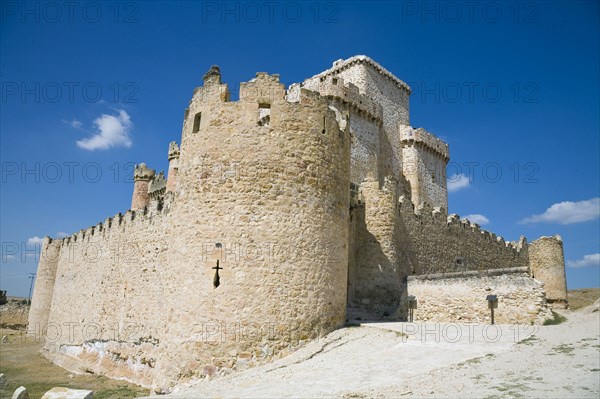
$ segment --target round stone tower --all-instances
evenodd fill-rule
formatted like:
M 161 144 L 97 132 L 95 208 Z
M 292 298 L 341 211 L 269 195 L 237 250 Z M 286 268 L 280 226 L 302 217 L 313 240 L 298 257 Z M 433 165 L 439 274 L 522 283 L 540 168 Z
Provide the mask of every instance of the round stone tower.
M 42 337 L 48 323 L 50 309 L 54 292 L 56 273 L 61 250 L 62 240 L 54 240 L 46 236 L 42 244 L 40 256 L 30 310 L 28 317 L 28 333 L 38 337 Z
M 135 166 L 134 175 L 134 187 L 131 208 L 132 210 L 141 209 L 149 205 L 150 200 L 149 187 L 150 181 L 155 177 L 155 171 L 147 167 L 145 163 L 142 163 Z
M 399 134 L 402 150 L 403 173 L 410 185 L 411 199 L 414 205 L 418 207 L 423 203 L 427 203 L 434 207 L 448 209 L 446 166 L 449 160 L 449 149 L 447 144 L 422 128 L 414 129 L 410 126 L 400 125 Z
M 566 276 L 563 249 L 563 243 L 560 236 L 556 235 L 552 237 L 542 237 L 530 244 L 528 249 L 531 273 L 533 277 L 543 282 L 545 289 L 548 303 L 566 307 L 568 299 L 567 294 Z
M 180 151 L 178 146 L 176 142 L 172 141 L 169 145 L 168 156 L 169 163 L 169 167 L 167 179 L 166 192 L 174 192 L 176 187 L 178 170 L 179 168 L 179 163 Z
M 167 236 L 175 238 L 168 244 L 168 262 L 161 270 L 166 292 L 165 307 L 174 309 L 166 323 L 156 367 L 155 390 L 160 391 L 182 376 L 189 378 L 223 367 L 243 367 L 266 360 L 293 346 L 328 333 L 345 323 L 348 253 L 350 136 L 340 129 L 326 99 L 317 93 L 303 89 L 297 101 L 288 100 L 278 75 L 257 74 L 256 78 L 241 84 L 239 101 L 229 101 L 227 85 L 221 84 L 218 68 L 213 67 L 204 78 L 204 87 L 197 88 L 186 112 L 181 141 L 176 199 L 170 212 Z

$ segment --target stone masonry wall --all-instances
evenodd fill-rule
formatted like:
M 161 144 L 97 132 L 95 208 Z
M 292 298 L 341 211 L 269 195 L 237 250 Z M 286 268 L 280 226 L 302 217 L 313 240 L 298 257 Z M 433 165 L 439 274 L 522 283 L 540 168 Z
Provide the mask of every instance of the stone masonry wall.
M 410 276 L 408 283 L 408 295 L 414 295 L 417 300 L 417 308 L 414 312 L 413 321 L 418 322 L 428 321 L 433 322 L 458 323 L 491 323 L 491 314 L 486 299 L 487 295 L 497 295 L 498 301 L 498 307 L 494 310 L 495 324 L 541 324 L 552 316 L 546 305 L 544 288 L 542 283 L 537 280 L 530 278 L 527 272 L 506 270 L 499 274 L 474 273 L 460 276 L 440 275 L 435 278 L 423 276 Z
M 121 378 L 150 387 L 154 375 L 158 345 L 164 334 L 165 318 L 168 313 L 164 298 L 169 295 L 165 272 L 169 262 L 166 253 L 170 241 L 164 234 L 168 208 L 157 209 L 158 204 L 153 202 L 151 210 L 129 211 L 124 215 L 120 214 L 73 236 L 52 242 L 62 242 L 56 273 L 56 285 L 52 298 L 47 331 L 34 331 L 46 336 L 45 352 L 48 357 L 56 363 L 74 371 L 90 370 L 110 377 Z
M 399 250 L 405 255 L 401 258 L 407 263 L 406 268 L 409 274 L 415 275 L 497 269 L 506 269 L 516 267 L 523 267 L 528 268 L 529 262 L 527 251 L 528 246 L 524 236 L 518 243 L 508 242 L 492 233 L 481 229 L 478 225 L 460 219 L 458 215 L 446 215 L 443 209 L 431 208 L 428 204 L 424 204 L 415 210 L 410 200 L 402 197 L 399 202 L 401 231 L 400 235 Z
M 352 160 L 351 167 L 351 181 L 360 184 L 364 179 L 373 178 L 377 179 L 379 175 L 378 169 L 379 159 L 379 148 L 380 128 L 377 124 L 361 115 L 357 115 L 351 114 L 349 120 L 349 127 L 352 137 L 351 156 Z
M 398 249 L 399 235 L 397 205 L 397 182 L 391 177 L 386 179 L 384 185 L 380 186 L 378 180 L 368 180 L 363 182 L 360 187 L 364 205 L 354 208 L 352 212 L 353 223 L 351 227 L 355 241 L 350 243 L 351 248 L 355 248 L 353 253 L 355 257 L 350 266 L 349 274 L 352 278 L 349 285 L 350 307 L 364 309 L 378 317 L 386 317 L 396 319 L 405 317 L 401 310 L 402 296 L 406 294 L 403 289 L 403 280 L 406 275 L 406 271 L 401 269 L 400 253 Z
M 404 197 L 397 199 L 398 183 L 389 177 L 381 187 L 376 181 L 365 181 L 360 187 L 361 203 L 351 208 L 352 222 L 349 229 L 354 239 L 350 244 L 352 260 L 349 264 L 349 305 L 369 312 L 378 317 L 401 319 L 406 318 L 406 277 L 413 275 L 430 275 L 444 273 L 485 272 L 503 269 L 520 268 L 525 271 L 529 270 L 527 243 L 524 237 L 517 243 L 506 242 L 492 233 L 482 230 L 478 226 L 460 218 L 456 215 L 447 216 L 443 208 L 432 208 L 426 203 L 416 210 L 410 200 Z

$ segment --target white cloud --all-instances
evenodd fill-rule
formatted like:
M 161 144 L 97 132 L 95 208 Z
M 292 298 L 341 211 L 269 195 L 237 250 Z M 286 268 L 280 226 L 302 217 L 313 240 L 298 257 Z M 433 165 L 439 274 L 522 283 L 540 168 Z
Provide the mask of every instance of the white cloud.
M 464 219 L 467 219 L 472 222 L 481 225 L 485 225 L 489 223 L 490 222 L 488 218 L 483 215 L 479 214 L 472 214 L 464 216 Z
M 99 149 L 103 150 L 113 147 L 131 147 L 132 143 L 129 133 L 133 126 L 129 114 L 124 110 L 118 110 L 118 116 L 103 114 L 92 122 L 96 127 L 97 133 L 91 137 L 76 141 L 80 148 L 90 151 Z
M 449 192 L 454 192 L 469 187 L 471 182 L 468 176 L 464 174 L 456 174 L 456 173 L 448 178 L 447 183 L 447 187 Z
M 35 237 L 32 237 L 27 240 L 27 244 L 31 246 L 40 245 L 40 247 L 43 243 L 43 241 L 44 239 L 37 236 L 33 236 Z
M 57 232 L 56 235 L 58 238 L 63 238 L 68 236 L 69 234 L 65 232 Z
M 574 268 L 579 268 L 595 266 L 596 267 L 600 266 L 600 253 L 596 253 L 594 254 L 584 255 L 582 259 L 576 260 L 567 260 L 567 266 Z
M 546 210 L 543 214 L 533 215 L 522 220 L 520 223 L 532 223 L 545 222 L 565 224 L 570 224 L 589 221 L 598 218 L 600 215 L 600 198 L 597 197 L 589 200 L 575 202 L 567 201 L 554 204 Z
M 70 120 L 71 121 L 63 119 L 62 121 L 75 129 L 82 130 L 83 125 L 82 122 L 76 119 Z

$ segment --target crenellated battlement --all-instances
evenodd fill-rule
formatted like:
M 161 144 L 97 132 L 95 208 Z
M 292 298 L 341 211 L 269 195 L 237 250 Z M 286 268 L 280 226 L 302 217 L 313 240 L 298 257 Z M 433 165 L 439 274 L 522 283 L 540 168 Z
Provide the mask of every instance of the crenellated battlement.
M 188 127 L 192 116 L 196 115 L 203 104 L 226 103 L 255 103 L 258 107 L 271 105 L 284 100 L 289 103 L 296 103 L 300 104 L 309 103 L 319 97 L 330 100 L 338 101 L 348 107 L 353 113 L 364 116 L 380 125 L 383 123 L 383 110 L 382 106 L 366 96 L 360 94 L 358 88 L 352 84 L 344 84 L 343 79 L 331 76 L 323 79 L 318 88 L 310 87 L 303 87 L 303 83 L 293 84 L 286 90 L 284 85 L 280 83 L 278 74 L 269 74 L 259 71 L 254 78 L 247 82 L 240 83 L 240 98 L 236 101 L 230 101 L 228 84 L 221 82 L 220 78 L 211 80 L 203 86 L 197 87 L 184 116 L 184 131 Z M 271 119 L 273 111 L 269 109 L 268 113 Z M 313 93 L 319 94 L 316 98 Z
M 166 190 L 167 182 L 164 176 L 164 172 L 162 171 L 153 178 L 150 182 L 148 189 L 149 194 L 151 200 L 156 200 L 161 199 L 164 195 Z
M 118 229 L 123 230 L 133 225 L 150 224 L 156 222 L 156 219 L 164 217 L 169 214 L 170 206 L 165 206 L 164 202 L 155 201 L 151 201 L 149 206 L 143 209 L 137 210 L 129 210 L 124 213 L 119 212 L 112 217 L 108 217 L 104 221 L 80 230 L 68 236 L 61 238 L 55 238 L 47 237 L 49 243 L 56 242 L 60 242 L 62 246 L 68 246 L 69 244 L 87 242 L 94 238 L 102 238 L 105 236 L 110 235 L 113 230 Z M 172 196 L 167 195 L 164 197 L 170 197 L 169 202 L 172 202 Z
M 449 145 L 434 135 L 421 128 L 416 129 L 410 126 L 404 125 L 399 125 L 399 132 L 400 140 L 403 145 L 413 145 L 420 146 L 436 154 L 446 162 L 450 160 Z
M 334 62 L 331 68 L 316 75 L 309 79 L 319 78 L 320 79 L 325 79 L 331 76 L 340 74 L 342 72 L 356 65 L 365 65 L 371 68 L 375 71 L 383 76 L 395 85 L 402 89 L 407 91 L 410 95 L 411 90 L 408 84 L 398 78 L 378 63 L 369 57 L 364 55 L 357 55 L 344 60 L 340 59 Z
M 403 196 L 398 201 L 400 216 L 409 227 L 414 225 L 414 231 L 410 233 L 420 237 L 435 236 L 446 237 L 437 245 L 451 245 L 452 240 L 458 240 L 466 250 L 471 245 L 473 249 L 465 251 L 471 254 L 464 257 L 479 258 L 479 253 L 484 254 L 488 251 L 489 255 L 476 262 L 481 263 L 478 268 L 522 267 L 528 265 L 527 252 L 528 245 L 526 239 L 523 235 L 517 242 L 506 241 L 492 232 L 482 229 L 479 225 L 461 217 L 456 214 L 445 215 L 445 210 L 438 207 L 432 207 L 429 203 L 424 203 L 415 208 L 411 200 Z M 435 252 L 444 253 L 443 249 L 437 248 Z M 490 259 L 497 259 L 495 262 Z
M 134 174 L 134 181 L 142 180 L 143 181 L 149 181 L 153 179 L 155 175 L 155 171 L 152 169 L 148 168 L 146 164 L 145 163 L 142 163 L 135 165 Z
M 354 112 L 359 115 L 364 115 L 373 120 L 376 120 L 379 124 L 383 124 L 383 107 L 368 97 L 359 93 L 358 87 L 351 83 L 347 83 L 340 77 L 329 75 L 321 78 L 317 88 L 307 87 L 307 89 L 319 92 L 324 97 L 341 102 L 350 108 Z

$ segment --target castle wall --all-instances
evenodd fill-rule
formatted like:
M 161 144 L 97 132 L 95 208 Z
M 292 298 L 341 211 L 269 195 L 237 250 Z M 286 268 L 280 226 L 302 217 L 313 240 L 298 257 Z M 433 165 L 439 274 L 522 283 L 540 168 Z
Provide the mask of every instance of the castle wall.
M 492 233 L 482 230 L 476 225 L 453 215 L 447 217 L 444 208 L 431 208 L 427 203 L 415 210 L 411 201 L 406 198 L 397 199 L 397 185 L 393 179 L 387 179 L 382 187 L 377 181 L 365 181 L 360 187 L 362 203 L 352 209 L 352 222 L 350 226 L 354 239 L 350 243 L 352 260 L 349 265 L 351 300 L 348 306 L 369 311 L 373 316 L 404 319 L 406 315 L 406 278 L 411 275 L 430 275 L 444 273 L 486 272 L 504 269 L 518 268 L 529 271 L 528 244 L 523 237 L 518 243 L 506 242 Z
M 446 216 L 444 210 L 432 208 L 426 204 L 414 210 L 412 203 L 404 197 L 400 203 L 400 221 L 401 227 L 399 249 L 403 254 L 403 259 L 407 263 L 406 268 L 412 275 L 472 271 L 482 271 L 494 269 L 506 269 L 516 267 L 523 267 L 528 268 L 527 244 L 524 237 L 518 243 L 508 242 L 492 233 L 480 229 L 478 225 L 462 220 L 456 215 Z
M 194 379 L 222 368 L 243 368 L 285 353 L 293 345 L 329 332 L 345 323 L 347 267 L 348 262 L 349 154 L 349 137 L 339 129 L 326 100 L 311 91 L 302 90 L 298 102 L 286 102 L 284 88 L 275 76 L 257 74 L 256 79 L 243 85 L 241 91 L 257 93 L 255 97 L 243 96 L 239 102 L 224 102 L 227 96 L 213 94 L 226 91 L 226 87 L 215 89 L 210 85 L 198 89 L 191 102 L 183 130 L 177 189 L 168 235 L 177 238 L 169 255 L 170 269 L 164 279 L 171 287 L 165 301 L 178 311 L 169 313 L 165 338 L 162 342 L 155 389 L 164 389 L 177 380 Z M 271 113 L 268 123 L 259 123 L 261 112 L 268 105 Z M 222 268 L 219 272 L 220 286 L 214 287 L 216 260 Z M 191 122 L 199 116 L 201 120 L 199 130 L 194 133 Z
M 567 292 L 566 277 L 564 263 L 563 245 L 562 240 L 558 235 L 553 237 L 543 237 L 531 243 L 529 247 L 529 257 L 531 265 L 531 273 L 534 278 L 543 282 L 546 292 L 547 298 L 549 303 L 557 303 L 565 307 L 568 299 Z
M 352 161 L 351 166 L 351 182 L 360 183 L 365 179 L 372 178 L 378 178 L 379 152 L 379 144 L 380 128 L 377 123 L 362 115 L 358 114 L 350 114 L 349 121 L 350 132 L 352 136 L 351 157 Z
M 486 299 L 487 295 L 496 295 L 498 299 L 498 306 L 494 311 L 495 324 L 540 324 L 553 316 L 546 306 L 545 293 L 542 283 L 529 277 L 528 273 L 521 268 L 511 270 L 503 270 L 496 273 L 467 273 L 462 275 L 410 276 L 408 282 L 408 294 L 416 297 L 417 307 L 413 315 L 413 322 L 421 322 L 425 321 L 451 323 L 484 323 L 489 324 L 491 320 L 491 313 Z M 490 338 L 494 338 L 495 332 L 492 332 Z
M 355 257 L 352 273 L 354 278 L 353 289 L 353 301 L 349 303 L 349 307 L 365 309 L 378 317 L 384 316 L 394 318 L 403 317 L 400 307 L 403 291 L 403 280 L 405 273 L 400 267 L 399 253 L 397 249 L 398 238 L 397 219 L 397 183 L 393 180 L 387 179 L 381 189 L 378 180 L 370 180 L 363 182 L 360 187 L 364 204 L 353 211 L 355 242 L 350 244 L 356 246 Z
M 86 369 L 112 377 L 126 379 L 149 387 L 154 374 L 158 344 L 164 335 L 165 319 L 171 310 L 166 307 L 164 298 L 169 295 L 169 284 L 164 278 L 165 268 L 169 266 L 166 253 L 171 242 L 164 234 L 167 207 L 160 210 L 155 208 L 144 211 L 130 211 L 56 242 L 61 242 L 60 255 L 58 262 L 56 288 L 52 299 L 45 347 L 46 355 L 54 362 L 77 373 Z
M 55 282 L 62 241 L 51 240 L 49 237 L 45 237 L 42 245 L 37 272 L 28 319 L 28 332 L 32 334 L 41 335 L 46 329 L 50 312 L 50 308 L 55 289 Z
M 378 179 L 380 174 L 379 170 L 380 160 L 380 141 L 382 132 L 381 127 L 381 119 L 372 117 L 374 116 L 358 110 L 346 101 L 344 101 L 339 97 L 330 101 L 330 107 L 335 113 L 337 122 L 341 129 L 349 134 L 351 142 L 350 155 L 351 159 L 350 166 L 350 181 L 359 184 L 366 179 Z

